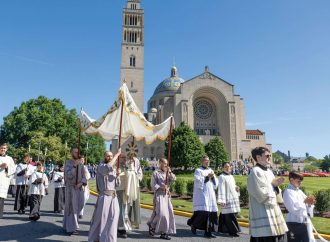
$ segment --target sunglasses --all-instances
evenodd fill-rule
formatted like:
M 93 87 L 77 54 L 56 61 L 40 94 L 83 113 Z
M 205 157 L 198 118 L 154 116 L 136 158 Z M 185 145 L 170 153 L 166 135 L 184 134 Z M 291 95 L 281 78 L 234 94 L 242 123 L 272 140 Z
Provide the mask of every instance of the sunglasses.
M 272 156 L 269 154 L 265 156 L 268 158 L 270 158 Z

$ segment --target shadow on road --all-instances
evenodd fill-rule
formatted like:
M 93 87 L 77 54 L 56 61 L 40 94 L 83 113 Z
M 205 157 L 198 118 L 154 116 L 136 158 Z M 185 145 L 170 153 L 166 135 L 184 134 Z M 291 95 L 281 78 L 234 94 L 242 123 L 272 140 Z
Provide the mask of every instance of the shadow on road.
M 36 241 L 40 240 L 45 241 L 57 241 L 55 240 L 48 240 L 43 238 L 54 235 L 65 235 L 63 228 L 52 223 L 44 222 L 43 221 L 31 222 L 27 218 L 17 217 L 11 217 L 5 219 L 13 220 L 17 220 L 26 221 L 26 223 L 20 224 L 8 225 L 4 225 L 0 227 L 1 241 L 12 241 L 14 237 L 16 241 Z

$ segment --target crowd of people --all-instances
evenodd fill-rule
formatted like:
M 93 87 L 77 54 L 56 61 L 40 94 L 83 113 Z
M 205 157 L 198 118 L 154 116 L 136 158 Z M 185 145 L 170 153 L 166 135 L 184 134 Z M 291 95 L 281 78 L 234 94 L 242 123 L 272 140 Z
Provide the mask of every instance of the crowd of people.
M 71 159 L 60 165 L 53 172 L 49 178 L 45 173 L 43 163 L 37 161 L 36 166 L 31 164 L 32 158 L 29 154 L 25 155 L 23 161 L 16 166 L 12 158 L 6 154 L 8 148 L 6 144 L 0 144 L 0 218 L 3 217 L 4 200 L 7 196 L 12 176 L 16 176 L 16 191 L 14 209 L 20 214 L 25 214 L 27 206 L 30 206 L 29 219 L 36 222 L 40 217 L 40 206 L 43 198 L 48 192 L 49 182 L 54 183 L 54 213 L 63 213 L 63 228 L 70 235 L 79 233 L 79 221 L 83 216 L 84 207 L 89 197 L 88 181 L 91 177 L 91 168 L 86 165 L 84 158 L 76 147 L 71 150 Z M 247 181 L 249 196 L 249 215 L 251 242 L 279 242 L 286 241 L 313 242 L 313 226 L 310 219 L 316 199 L 312 196 L 306 196 L 300 189 L 303 177 L 297 173 L 291 172 L 289 176 L 290 186 L 282 193 L 279 187 L 285 180 L 281 177 L 276 178 L 269 168 L 271 161 L 270 151 L 264 147 L 258 147 L 252 150 L 252 156 L 256 163 L 254 167 L 250 169 Z M 139 161 L 134 153 L 123 154 L 120 148 L 115 155 L 108 151 L 104 153 L 104 160 L 95 167 L 96 187 L 99 194 L 90 226 L 88 241 L 95 241 L 110 242 L 117 241 L 117 237 L 127 238 L 128 231 L 139 229 L 141 223 L 140 212 L 140 192 L 139 183 L 144 175 Z M 222 172 L 218 177 L 210 167 L 210 161 L 207 156 L 203 156 L 200 167 L 195 170 L 194 177 L 193 202 L 193 215 L 187 222 L 193 235 L 199 230 L 203 230 L 205 238 L 216 238 L 216 231 L 231 237 L 238 237 L 241 229 L 237 221 L 237 215 L 240 211 L 240 192 L 233 175 L 233 166 L 228 162 L 222 163 Z M 177 180 L 166 159 L 162 158 L 159 161 L 159 168 L 153 172 L 151 179 L 151 186 L 154 192 L 153 210 L 147 223 L 150 236 L 160 235 L 160 239 L 171 240 L 170 235 L 176 234 L 176 224 L 171 200 L 170 185 Z M 289 212 L 285 221 L 279 203 L 283 203 Z M 219 207 L 221 211 L 218 217 Z

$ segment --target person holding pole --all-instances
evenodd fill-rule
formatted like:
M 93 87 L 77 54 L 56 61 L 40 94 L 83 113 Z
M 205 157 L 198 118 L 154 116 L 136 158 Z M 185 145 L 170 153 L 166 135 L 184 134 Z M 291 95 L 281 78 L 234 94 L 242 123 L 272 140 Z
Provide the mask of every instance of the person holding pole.
M 118 158 L 121 153 L 121 148 L 118 152 L 114 157 L 112 153 L 106 150 L 104 157 L 104 161 L 98 165 L 97 170 L 96 178 L 97 190 L 99 195 L 94 212 L 91 223 L 88 239 L 91 242 L 95 241 L 104 242 L 117 242 L 117 231 L 119 214 L 120 212 L 118 200 L 115 187 L 117 174 L 116 173 L 116 169 L 114 169 L 114 165 Z
M 72 159 L 66 162 L 64 171 L 65 191 L 65 205 L 63 223 L 63 227 L 69 235 L 76 234 L 78 233 L 77 229 L 79 228 L 78 219 L 79 214 L 84 204 L 84 193 L 83 186 L 87 186 L 87 180 L 85 176 L 84 167 L 81 162 L 78 148 L 72 148 L 71 153 Z
M 159 161 L 160 166 L 160 170 L 155 171 L 152 176 L 151 181 L 151 186 L 154 192 L 154 209 L 150 219 L 147 223 L 149 227 L 149 233 L 152 237 L 156 233 L 161 233 L 160 237 L 161 239 L 170 240 L 171 238 L 168 234 L 176 234 L 175 217 L 174 218 L 173 206 L 171 200 L 170 189 L 170 185 L 175 182 L 176 176 L 172 172 L 168 164 L 168 160 L 162 157 Z

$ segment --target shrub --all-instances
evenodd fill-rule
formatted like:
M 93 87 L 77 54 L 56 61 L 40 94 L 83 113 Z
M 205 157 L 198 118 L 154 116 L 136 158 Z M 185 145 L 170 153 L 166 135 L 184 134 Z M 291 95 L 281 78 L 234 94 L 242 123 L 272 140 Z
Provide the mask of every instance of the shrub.
M 330 189 L 326 189 L 328 190 L 320 190 L 315 193 L 316 202 L 315 207 L 320 213 L 324 213 L 325 212 L 330 211 Z
M 151 182 L 151 177 L 147 177 L 147 186 L 150 191 L 152 191 Z
M 181 196 L 185 194 L 186 190 L 186 181 L 183 179 L 177 179 L 175 183 L 174 182 L 175 192 L 180 196 Z
M 192 196 L 193 196 L 194 182 L 194 180 L 187 180 L 186 183 L 186 187 L 187 195 Z
M 148 177 L 144 176 L 143 177 L 140 183 L 140 187 L 143 188 L 148 188 Z
M 236 183 L 238 184 L 236 185 L 240 187 L 240 203 L 243 205 L 247 205 L 249 202 L 249 196 L 247 188 L 247 185 L 244 185 L 240 183 Z
M 172 183 L 171 182 L 170 188 L 170 192 L 175 192 L 176 191 L 175 188 L 175 184 L 176 182 Z

